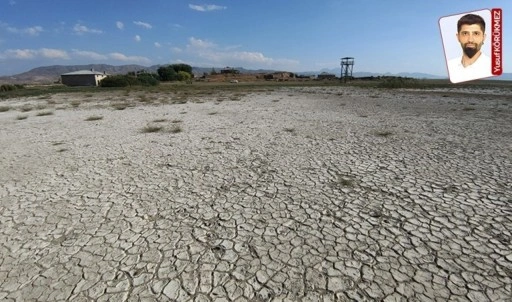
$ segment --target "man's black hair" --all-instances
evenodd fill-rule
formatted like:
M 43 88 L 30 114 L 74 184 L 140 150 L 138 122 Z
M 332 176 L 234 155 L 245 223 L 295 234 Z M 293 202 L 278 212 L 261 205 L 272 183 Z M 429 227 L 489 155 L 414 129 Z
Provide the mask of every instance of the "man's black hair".
M 486 33 L 485 32 L 485 22 L 483 18 L 481 16 L 473 14 L 467 14 L 462 17 L 459 20 L 457 24 L 457 32 L 460 32 L 462 25 L 471 25 L 476 24 L 480 25 L 482 32 Z

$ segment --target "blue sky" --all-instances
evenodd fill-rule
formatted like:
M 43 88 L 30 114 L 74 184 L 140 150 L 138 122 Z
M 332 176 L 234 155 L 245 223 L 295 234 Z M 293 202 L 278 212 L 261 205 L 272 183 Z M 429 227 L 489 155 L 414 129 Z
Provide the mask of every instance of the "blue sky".
M 439 23 L 440 17 L 476 10 L 498 7 L 503 9 L 503 35 L 512 37 L 512 0 L 477 1 L 415 0 L 220 0 L 148 0 L 144 1 L 126 0 L 0 0 L 0 75 L 13 75 L 41 66 L 53 65 L 106 64 L 116 65 L 135 64 L 146 66 L 161 64 L 183 63 L 200 67 L 242 67 L 248 69 L 270 69 L 296 72 L 340 68 L 340 57 L 355 57 L 354 71 L 383 72 L 419 72 L 445 76 L 447 72 Z M 512 65 L 507 63 L 512 54 L 512 42 L 505 37 L 503 45 L 504 72 L 512 72 Z

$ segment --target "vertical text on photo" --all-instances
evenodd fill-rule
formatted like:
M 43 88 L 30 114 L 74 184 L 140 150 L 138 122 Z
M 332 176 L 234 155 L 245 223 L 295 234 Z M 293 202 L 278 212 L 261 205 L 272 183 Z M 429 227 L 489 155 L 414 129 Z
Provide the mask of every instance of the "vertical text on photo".
M 502 57 L 502 9 L 498 8 L 494 8 L 491 10 L 492 24 L 492 41 L 491 39 L 492 50 L 491 55 L 492 53 L 491 61 L 492 59 L 492 74 L 496 76 L 501 75 L 503 71 L 502 64 L 503 60 Z

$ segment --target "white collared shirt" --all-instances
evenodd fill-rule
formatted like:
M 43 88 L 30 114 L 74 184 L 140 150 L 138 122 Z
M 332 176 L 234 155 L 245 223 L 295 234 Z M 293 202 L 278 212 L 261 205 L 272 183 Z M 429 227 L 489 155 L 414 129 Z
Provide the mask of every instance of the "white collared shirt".
M 483 78 L 485 78 L 493 76 L 491 68 L 491 59 L 482 52 L 476 61 L 472 64 L 468 66 L 464 67 L 462 63 L 462 56 L 448 61 L 448 68 L 450 81 L 453 83 L 457 83 L 467 81 Z

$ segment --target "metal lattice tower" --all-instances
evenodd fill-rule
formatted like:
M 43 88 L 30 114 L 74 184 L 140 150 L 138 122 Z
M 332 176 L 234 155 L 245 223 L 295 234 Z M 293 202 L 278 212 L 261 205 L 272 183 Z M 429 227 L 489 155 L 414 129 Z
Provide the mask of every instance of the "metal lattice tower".
M 354 58 L 352 57 L 343 57 L 345 58 L 341 58 L 341 73 L 340 75 L 342 79 L 344 79 L 345 84 L 346 82 L 348 77 L 352 78 L 352 74 L 354 62 Z

